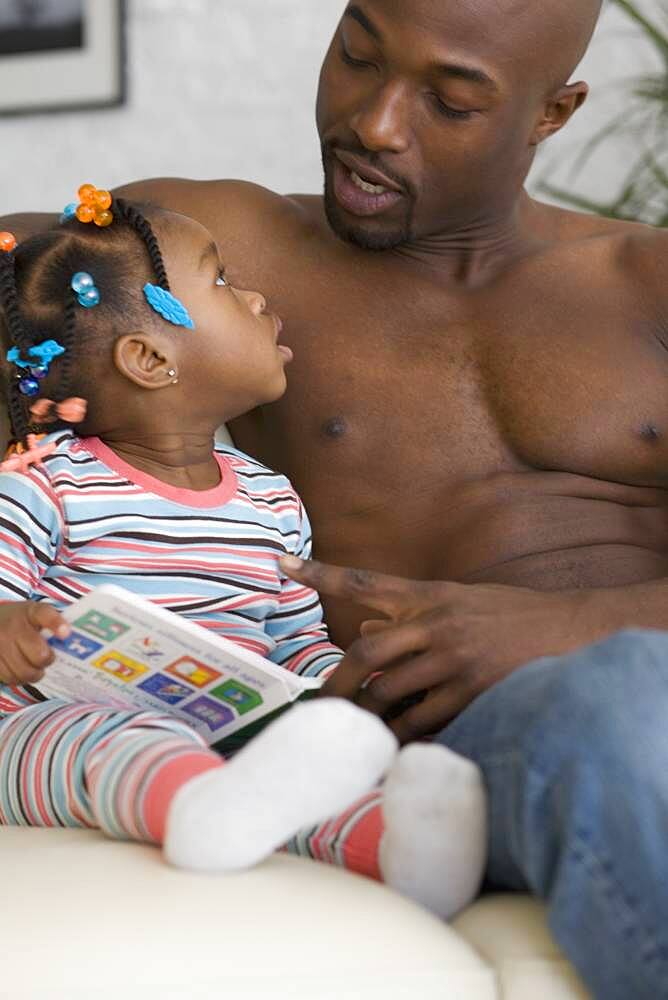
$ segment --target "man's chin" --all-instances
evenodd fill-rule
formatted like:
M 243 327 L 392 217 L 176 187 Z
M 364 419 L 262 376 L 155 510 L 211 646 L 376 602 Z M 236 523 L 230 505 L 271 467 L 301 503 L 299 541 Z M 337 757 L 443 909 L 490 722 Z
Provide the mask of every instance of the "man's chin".
M 407 228 L 382 228 L 378 220 L 370 219 L 357 222 L 351 221 L 351 217 L 346 212 L 346 218 L 338 205 L 334 196 L 326 190 L 324 198 L 324 204 L 326 216 L 331 229 L 341 240 L 366 250 L 375 251 L 387 251 L 409 242 L 410 234 Z

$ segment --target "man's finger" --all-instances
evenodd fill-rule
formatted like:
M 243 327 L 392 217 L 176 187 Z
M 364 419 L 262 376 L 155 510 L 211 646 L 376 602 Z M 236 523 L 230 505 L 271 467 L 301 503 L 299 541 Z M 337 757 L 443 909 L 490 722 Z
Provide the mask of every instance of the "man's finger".
M 280 567 L 289 577 L 331 597 L 344 598 L 390 615 L 417 612 L 421 606 L 420 598 L 426 585 L 420 582 L 362 569 L 334 566 L 313 560 L 303 561 L 291 555 L 279 558 Z
M 378 707 L 371 710 L 384 715 L 407 700 L 441 687 L 449 682 L 447 667 L 443 653 L 436 654 L 427 652 L 423 654 L 413 656 L 400 662 L 373 678 L 363 691 L 357 703 L 362 707 L 367 707 L 367 702 Z M 416 700 L 420 703 L 424 700 L 420 697 Z M 379 706 L 383 711 L 378 711 Z
M 385 671 L 394 664 L 408 657 L 412 657 L 428 648 L 429 638 L 427 630 L 421 624 L 410 622 L 356 640 L 350 647 L 334 672 L 323 687 L 323 693 L 331 696 L 357 700 L 358 696 L 373 674 Z
M 44 602 L 31 602 L 28 606 L 27 616 L 29 624 L 33 625 L 37 630 L 48 629 L 58 638 L 63 639 L 68 637 L 71 631 L 71 627 L 59 612 L 52 606 Z
M 393 731 L 399 742 L 402 745 L 439 733 L 470 703 L 470 694 L 455 681 L 428 693 L 424 700 L 417 704 L 413 705 L 399 716 L 388 723 L 388 727 Z
M 370 635 L 392 627 L 395 623 L 389 619 L 375 619 L 362 622 L 360 626 L 360 634 L 363 636 Z

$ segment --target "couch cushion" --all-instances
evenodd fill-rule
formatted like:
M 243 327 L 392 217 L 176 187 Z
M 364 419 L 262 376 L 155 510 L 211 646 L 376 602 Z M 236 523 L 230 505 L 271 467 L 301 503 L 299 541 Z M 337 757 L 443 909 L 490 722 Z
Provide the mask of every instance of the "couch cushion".
M 498 1000 L 493 969 L 458 934 L 425 912 L 376 883 L 314 862 L 278 855 L 252 871 L 230 876 L 203 876 L 177 871 L 166 866 L 155 848 L 111 842 L 94 832 L 0 828 L 2 870 L 0 996 L 5 1000 L 189 1000 L 247 1000 L 415 1000 L 424 996 L 434 1000 Z
M 239 1000 L 427 1000 L 580 1000 L 586 995 L 547 934 L 542 906 L 523 897 L 486 897 L 448 926 L 379 884 L 309 860 L 277 855 L 252 871 L 230 876 L 205 876 L 175 871 L 164 864 L 155 848 L 109 841 L 97 832 L 0 828 L 2 899 L 0 904 L 1 1000 L 218 1000 L 227 996 Z
M 484 897 L 456 918 L 451 926 L 465 938 L 497 971 L 501 996 L 519 1000 L 585 1000 L 589 995 L 584 989 L 575 971 L 560 952 L 549 932 L 545 917 L 545 909 L 539 902 L 522 895 L 491 895 Z

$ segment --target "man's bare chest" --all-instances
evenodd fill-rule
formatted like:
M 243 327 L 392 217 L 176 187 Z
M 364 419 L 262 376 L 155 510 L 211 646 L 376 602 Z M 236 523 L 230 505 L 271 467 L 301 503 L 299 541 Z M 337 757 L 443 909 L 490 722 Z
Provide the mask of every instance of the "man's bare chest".
M 564 303 L 562 309 L 542 308 L 539 297 L 519 306 L 489 299 L 483 309 L 463 311 L 441 310 L 433 303 L 421 311 L 414 302 L 405 310 L 391 301 L 342 318 L 333 310 L 324 311 L 317 326 L 286 325 L 286 337 L 296 351 L 285 399 L 269 409 L 265 429 L 282 453 L 299 451 L 301 466 L 336 471 L 337 476 L 357 475 L 362 467 L 368 480 L 386 479 L 388 467 L 397 481 L 418 471 L 419 477 L 443 476 L 445 467 L 460 479 L 525 468 L 562 471 L 620 482 L 663 485 L 668 477 L 668 354 L 649 330 L 604 303 L 591 310 L 576 302 Z

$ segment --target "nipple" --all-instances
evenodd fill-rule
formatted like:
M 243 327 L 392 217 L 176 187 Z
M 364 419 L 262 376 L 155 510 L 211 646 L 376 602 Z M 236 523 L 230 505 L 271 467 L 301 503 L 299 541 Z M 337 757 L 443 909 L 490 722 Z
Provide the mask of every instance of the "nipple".
M 661 437 L 661 433 L 656 426 L 649 424 L 644 424 L 640 430 L 640 436 L 649 443 L 657 443 Z
M 322 432 L 324 436 L 333 439 L 337 439 L 343 437 L 348 429 L 346 420 L 343 417 L 338 416 L 328 419 L 322 426 Z

